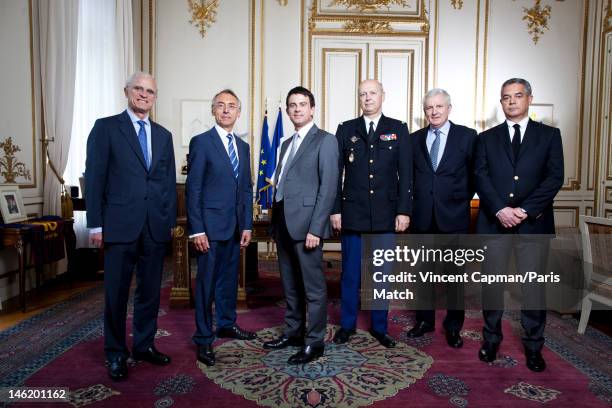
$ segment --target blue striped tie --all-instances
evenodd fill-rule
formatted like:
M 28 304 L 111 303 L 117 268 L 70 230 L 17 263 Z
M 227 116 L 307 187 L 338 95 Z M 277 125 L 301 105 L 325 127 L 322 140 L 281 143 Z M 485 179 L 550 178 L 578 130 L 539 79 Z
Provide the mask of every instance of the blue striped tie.
M 239 174 L 238 170 L 239 166 L 238 157 L 235 150 L 233 142 L 233 135 L 229 132 L 227 136 L 228 140 L 228 150 L 231 163 L 232 166 L 235 179 L 237 179 Z
M 146 122 L 141 120 L 140 120 L 136 122 L 140 125 L 140 128 L 138 132 L 138 138 L 143 154 L 145 162 L 147 169 L 149 169 L 149 159 L 147 143 L 147 137 L 145 128 Z
M 430 157 L 432 166 L 435 172 L 437 170 L 438 162 L 438 157 L 440 141 L 440 132 L 439 128 L 434 130 L 435 137 L 430 150 Z

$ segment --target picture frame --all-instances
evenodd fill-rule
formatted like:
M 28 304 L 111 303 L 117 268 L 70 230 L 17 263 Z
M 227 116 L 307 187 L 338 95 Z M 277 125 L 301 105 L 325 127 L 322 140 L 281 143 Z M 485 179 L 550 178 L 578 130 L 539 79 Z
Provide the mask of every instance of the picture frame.
M 20 222 L 28 219 L 27 215 L 21 194 L 20 189 L 18 185 L 4 185 L 0 187 L 0 211 L 2 215 L 3 223 L 7 224 Z
M 188 147 L 192 137 L 208 130 L 214 126 L 215 122 L 211 110 L 211 106 L 212 100 L 180 100 L 181 118 L 181 139 L 183 147 Z

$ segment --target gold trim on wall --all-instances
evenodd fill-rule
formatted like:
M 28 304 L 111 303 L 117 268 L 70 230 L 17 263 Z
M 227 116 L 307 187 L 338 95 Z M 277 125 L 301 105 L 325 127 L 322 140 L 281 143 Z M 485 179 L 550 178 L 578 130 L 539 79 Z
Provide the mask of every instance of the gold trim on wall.
M 408 98 L 407 111 L 408 124 L 412 127 L 413 121 L 414 86 L 414 50 L 396 49 L 376 49 L 374 52 L 374 78 L 382 82 L 379 77 L 379 54 L 407 54 L 409 62 L 409 80 L 407 84 L 407 94 Z
M 356 88 L 357 89 L 361 81 L 362 71 L 362 61 L 363 57 L 361 48 L 321 48 L 322 64 L 322 77 L 321 81 L 322 103 L 321 128 L 326 129 L 326 120 L 327 98 L 327 84 L 326 80 L 327 66 L 327 54 L 338 53 L 354 53 L 357 57 Z M 355 98 L 355 111 L 359 113 L 357 98 Z
M 250 133 L 254 133 L 254 117 L 255 95 L 255 59 L 256 51 L 255 46 L 256 40 L 255 36 L 256 28 L 256 9 L 255 0 L 250 0 L 249 5 L 250 21 L 249 42 L 250 40 L 249 54 L 250 54 L 249 58 L 251 62 L 249 65 L 250 96 L 249 94 L 249 113 Z M 254 158 L 253 156 L 254 150 L 251 142 L 250 148 L 252 161 L 254 163 Z
M 556 210 L 569 210 L 573 211 L 574 217 L 574 225 L 571 227 L 578 227 L 579 223 L 579 218 L 580 210 L 579 206 L 560 206 L 554 205 L 553 207 L 553 211 Z
M 386 15 L 366 14 L 357 11 L 353 13 L 327 15 L 319 13 L 318 4 L 318 0 L 312 0 L 311 9 L 311 14 L 309 18 L 309 24 L 316 24 L 316 22 L 344 22 L 348 20 L 375 20 L 393 22 L 402 22 L 406 23 L 413 22 L 428 22 L 427 16 L 425 10 L 425 0 L 417 1 L 418 7 L 418 14 L 414 16 L 405 17 L 397 15 Z
M 37 188 L 37 180 L 36 139 L 36 95 L 35 84 L 34 49 L 33 17 L 33 7 L 32 0 L 28 0 L 28 13 L 29 37 L 30 76 L 31 98 L 31 113 L 32 135 L 32 166 L 33 182 L 30 184 L 18 184 L 20 188 Z M 45 163 L 45 156 L 44 145 L 41 148 L 41 163 Z M 45 165 L 42 166 L 43 172 L 43 181 L 44 179 Z

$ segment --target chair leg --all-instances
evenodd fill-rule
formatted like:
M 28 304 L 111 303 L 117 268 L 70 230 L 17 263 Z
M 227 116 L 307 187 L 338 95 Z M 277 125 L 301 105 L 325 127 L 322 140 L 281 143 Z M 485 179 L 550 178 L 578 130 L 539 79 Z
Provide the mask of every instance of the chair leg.
M 581 311 L 581 315 L 578 327 L 578 333 L 580 334 L 584 334 L 585 332 L 592 306 L 592 301 L 591 301 L 588 297 L 588 296 L 583 299 Z

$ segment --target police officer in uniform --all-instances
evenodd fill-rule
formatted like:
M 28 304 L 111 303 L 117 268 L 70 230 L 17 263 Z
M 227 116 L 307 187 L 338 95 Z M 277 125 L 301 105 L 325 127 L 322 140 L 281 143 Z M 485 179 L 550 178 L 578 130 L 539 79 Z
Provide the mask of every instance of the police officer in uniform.
M 331 218 L 332 228 L 341 232 L 342 254 L 341 299 L 341 327 L 335 334 L 333 341 L 337 344 L 346 343 L 355 332 L 358 308 L 360 282 L 362 234 L 372 234 L 393 239 L 393 232 L 404 232 L 409 226 L 411 210 L 412 157 L 408 129 L 406 123 L 382 115 L 382 104 L 385 96 L 382 84 L 376 80 L 365 80 L 359 85 L 358 96 L 363 116 L 340 124 L 336 133 L 339 150 L 339 171 L 344 173 L 344 183 L 339 176 L 338 192 Z M 370 334 L 384 346 L 390 348 L 395 346 L 395 341 L 387 333 L 387 308 L 381 310 L 372 310 Z

